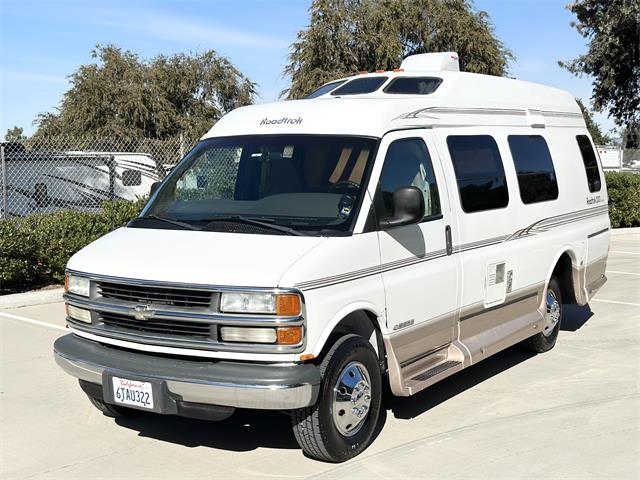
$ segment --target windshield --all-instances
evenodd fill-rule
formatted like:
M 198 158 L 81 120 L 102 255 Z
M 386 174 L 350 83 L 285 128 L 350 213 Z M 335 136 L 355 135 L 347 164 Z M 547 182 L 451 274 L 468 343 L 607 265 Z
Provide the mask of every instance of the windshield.
M 348 136 L 256 135 L 207 139 L 198 144 L 172 172 L 162 185 L 151 202 L 143 211 L 139 220 L 157 221 L 152 228 L 175 228 L 178 221 L 192 228 L 223 231 L 242 231 L 246 233 L 284 234 L 286 230 L 311 234 L 325 234 L 350 232 L 362 199 L 365 183 L 378 141 L 372 138 Z M 251 222 L 244 231 L 228 225 Z

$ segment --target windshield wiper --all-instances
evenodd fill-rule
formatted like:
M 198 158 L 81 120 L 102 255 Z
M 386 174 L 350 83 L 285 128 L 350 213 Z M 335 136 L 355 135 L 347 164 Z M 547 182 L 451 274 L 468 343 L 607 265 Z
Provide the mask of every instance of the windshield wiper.
M 141 217 L 138 217 L 134 220 L 139 220 L 150 219 L 160 221 L 174 225 L 180 227 L 184 229 L 193 230 L 197 230 L 199 229 L 190 224 L 167 218 L 152 214 Z
M 219 221 L 236 222 L 255 225 L 285 233 L 290 235 L 305 236 L 305 234 L 292 228 L 271 223 L 267 220 L 258 220 L 254 218 L 237 215 L 229 215 L 227 216 L 219 216 L 208 220 L 208 223 L 201 227 L 200 230 L 206 231 L 209 227 Z

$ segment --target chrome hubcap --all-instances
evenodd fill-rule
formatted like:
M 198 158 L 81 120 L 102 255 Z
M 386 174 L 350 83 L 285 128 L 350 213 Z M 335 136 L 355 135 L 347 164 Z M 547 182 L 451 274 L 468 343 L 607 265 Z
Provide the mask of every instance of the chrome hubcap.
M 369 412 L 371 401 L 370 378 L 367 370 L 364 365 L 358 362 L 351 362 L 342 370 L 334 387 L 332 407 L 334 424 L 341 434 L 348 437 L 356 434 L 364 424 Z
M 561 313 L 561 308 L 560 304 L 557 299 L 555 293 L 551 290 L 547 290 L 547 301 L 545 319 L 544 317 L 543 334 L 547 337 L 551 335 L 558 323 L 560 319 Z

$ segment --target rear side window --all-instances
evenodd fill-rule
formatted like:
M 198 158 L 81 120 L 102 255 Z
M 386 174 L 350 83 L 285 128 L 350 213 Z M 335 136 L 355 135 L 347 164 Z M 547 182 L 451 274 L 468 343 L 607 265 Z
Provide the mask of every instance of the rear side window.
M 384 88 L 383 92 L 390 94 L 401 94 L 424 95 L 433 93 L 438 87 L 442 81 L 442 79 L 430 77 L 399 77 L 394 79 Z
M 582 157 L 586 172 L 588 185 L 590 192 L 598 192 L 601 188 L 601 179 L 595 152 L 588 137 L 585 135 L 578 135 L 576 138 Z
M 476 136 L 448 136 L 447 141 L 455 172 L 463 210 L 468 213 L 501 208 L 508 206 L 509 198 L 507 184 L 501 157 L 495 140 L 490 135 L 478 135 Z
M 340 87 L 331 93 L 331 95 L 347 95 L 371 93 L 379 89 L 386 81 L 389 77 L 379 76 L 375 76 L 373 77 L 368 77 L 351 80 L 351 81 Z
M 331 82 L 321 86 L 305 97 L 307 99 L 312 99 L 318 97 L 327 93 L 334 89 L 343 84 L 347 80 L 339 80 L 337 81 Z
M 543 136 L 513 135 L 508 137 L 508 142 L 516 170 L 521 198 L 524 204 L 528 204 L 558 199 L 558 186 L 551 155 L 546 142 Z

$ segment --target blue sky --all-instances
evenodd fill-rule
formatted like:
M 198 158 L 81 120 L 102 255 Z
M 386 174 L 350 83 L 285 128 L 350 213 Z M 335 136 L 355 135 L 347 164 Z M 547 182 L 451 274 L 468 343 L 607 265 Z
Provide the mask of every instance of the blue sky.
M 33 121 L 39 112 L 53 111 L 69 86 L 66 77 L 80 65 L 91 61 L 90 52 L 95 45 L 111 43 L 147 58 L 160 53 L 194 52 L 212 49 L 230 58 L 237 67 L 259 85 L 260 101 L 273 101 L 288 83 L 281 73 L 286 61 L 289 46 L 298 31 L 307 25 L 309 0 L 186 0 L 180 1 L 150 0 L 0 0 L 0 136 L 14 125 L 22 126 L 28 135 L 34 131 Z M 475 7 L 488 12 L 496 28 L 496 33 L 517 56 L 517 60 L 511 67 L 511 74 L 517 78 L 551 85 L 571 91 L 576 96 L 587 99 L 591 96 L 591 79 L 576 78 L 557 66 L 557 59 L 570 59 L 585 51 L 585 42 L 570 25 L 572 14 L 564 8 L 568 0 L 476 0 Z M 605 129 L 613 128 L 613 122 L 604 115 L 595 116 Z

